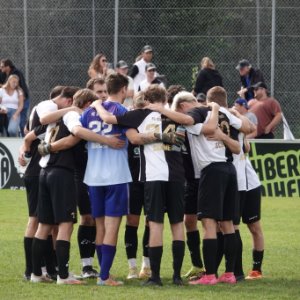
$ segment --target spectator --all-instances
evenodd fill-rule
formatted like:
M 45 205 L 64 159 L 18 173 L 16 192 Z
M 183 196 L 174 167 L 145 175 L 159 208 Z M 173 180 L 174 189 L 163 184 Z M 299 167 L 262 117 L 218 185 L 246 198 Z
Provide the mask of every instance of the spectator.
M 277 100 L 268 96 L 268 93 L 266 84 L 262 82 L 259 82 L 251 87 L 254 89 L 254 95 L 256 100 L 253 100 L 249 102 L 250 111 L 256 115 L 258 121 L 257 132 L 257 139 L 274 139 L 274 133 L 275 127 L 279 124 L 282 119 L 282 113 L 280 105 Z
M 104 79 L 102 78 L 95 78 L 91 79 L 87 82 L 86 87 L 87 88 L 93 91 L 98 97 L 100 99 L 103 101 L 107 100 L 108 96 L 106 83 Z
M 21 110 L 22 112 L 23 106 L 24 96 L 22 91 L 19 86 L 19 79 L 17 75 L 10 75 L 6 82 L 0 90 L 0 103 L 2 107 L 1 111 L 6 110 L 7 120 L 7 128 L 5 128 L 7 135 L 11 137 L 17 137 L 19 132 L 20 116 Z
M 129 83 L 128 85 L 126 98 L 123 104 L 126 107 L 132 107 L 133 105 L 134 88 L 134 84 L 133 80 L 129 75 L 128 77 L 128 72 L 129 68 L 127 63 L 123 60 L 121 60 L 117 63 L 116 68 L 116 72 L 125 76 L 128 78 Z
M 106 78 L 106 77 L 115 72 L 111 69 L 109 69 L 108 63 L 105 54 L 101 53 L 100 53 L 96 55 L 91 63 L 89 68 L 88 70 L 88 74 L 90 78 L 96 78 L 101 77 Z
M 29 92 L 27 84 L 26 84 L 24 76 L 22 72 L 14 66 L 13 62 L 9 59 L 2 59 L 0 64 L 0 68 L 1 72 L 5 74 L 5 82 L 7 81 L 10 75 L 14 75 L 18 76 L 19 82 L 19 86 L 22 90 L 23 91 L 24 99 L 23 108 L 20 114 L 20 125 L 19 123 L 21 135 L 23 138 L 24 134 L 24 129 L 26 124 L 28 111 L 29 107 Z
M 257 127 L 258 121 L 256 116 L 254 113 L 249 111 L 249 106 L 247 100 L 242 98 L 238 98 L 235 102 L 234 108 L 242 115 L 243 115 L 249 119 L 256 127 L 255 131 L 250 134 L 246 135 L 248 139 L 252 139 L 256 137 L 257 135 Z
M 204 57 L 201 61 L 201 69 L 197 77 L 195 86 L 194 90 L 194 94 L 196 95 L 200 93 L 204 93 L 206 95 L 207 91 L 211 88 L 215 86 L 219 86 L 223 87 L 222 77 L 219 72 L 215 69 L 215 65 L 212 60 L 208 57 Z
M 242 85 L 241 90 L 237 92 L 240 97 L 244 98 L 248 101 L 254 98 L 254 96 L 253 85 L 259 82 L 263 82 L 264 84 L 264 80 L 263 75 L 261 71 L 252 67 L 248 60 L 244 59 L 240 61 L 236 67 L 237 70 L 239 71 L 241 83 Z
M 131 71 L 130 77 L 133 78 L 134 84 L 134 90 L 137 92 L 139 88 L 140 84 L 146 77 L 145 69 L 146 65 L 146 64 L 151 62 L 153 57 L 153 50 L 151 46 L 147 45 L 145 46 L 144 46 L 142 50 L 141 59 L 135 62 L 133 66 L 132 73 Z
M 164 85 L 162 81 L 156 77 L 156 66 L 152 63 L 148 63 L 145 68 L 146 78 L 141 82 L 139 86 L 138 91 L 144 91 L 152 84 L 157 84 L 163 87 L 164 87 Z

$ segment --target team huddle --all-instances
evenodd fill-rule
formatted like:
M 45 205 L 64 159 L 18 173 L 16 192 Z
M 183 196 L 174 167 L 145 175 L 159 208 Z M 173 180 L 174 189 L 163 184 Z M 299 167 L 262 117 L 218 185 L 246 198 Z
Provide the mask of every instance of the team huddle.
M 91 79 L 84 89 L 57 86 L 53 89 L 49 100 L 43 101 L 33 108 L 26 128 L 27 133 L 19 153 L 19 163 L 27 166 L 24 178 L 26 187 L 29 211 L 29 220 L 24 239 L 26 266 L 24 277 L 32 282 L 56 282 L 60 284 L 84 284 L 86 278 L 97 278 L 97 285 L 116 286 L 125 284 L 109 273 L 113 264 L 122 216 L 127 218 L 124 240 L 129 269 L 127 280 L 145 279 L 145 286 L 162 286 L 160 273 L 163 245 L 164 215 L 168 216 L 172 235 L 173 285 L 184 285 L 183 277 L 192 285 L 213 285 L 219 283 L 234 284 L 241 280 L 262 278 L 262 265 L 264 249 L 264 240 L 260 223 L 261 209 L 261 196 L 260 183 L 247 155 L 250 149 L 247 137 L 255 130 L 255 126 L 250 120 L 235 109 L 228 108 L 226 91 L 221 87 L 213 87 L 207 93 L 206 102 L 198 102 L 192 93 L 185 91 L 179 86 L 174 86 L 167 91 L 161 84 L 152 84 L 135 95 L 131 106 L 126 108 L 123 104 L 127 97 L 128 77 L 121 74 L 111 74 L 105 79 Z M 242 261 L 242 241 L 239 231 L 240 219 L 249 227 L 253 241 L 253 266 L 247 277 L 244 273 Z M 77 222 L 77 206 L 80 214 L 80 222 L 77 235 L 82 267 L 82 276 L 76 276 L 69 272 L 70 246 L 73 224 Z M 142 264 L 139 272 L 137 261 L 138 237 L 137 233 L 142 211 L 145 215 Z M 186 243 L 190 254 L 191 268 L 186 274 L 181 275 Z M 225 272 L 218 275 L 218 267 L 225 256 Z M 97 253 L 99 272 L 93 268 L 93 257 Z M 202 223 L 203 233 L 201 250 L 198 220 Z

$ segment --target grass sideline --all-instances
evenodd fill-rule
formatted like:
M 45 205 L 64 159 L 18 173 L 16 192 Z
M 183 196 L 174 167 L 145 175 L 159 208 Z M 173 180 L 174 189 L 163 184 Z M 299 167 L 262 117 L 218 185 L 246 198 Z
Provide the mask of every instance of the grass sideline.
M 263 203 L 263 226 L 265 234 L 266 246 L 264 265 L 263 269 L 265 277 L 263 281 L 245 282 L 232 286 L 225 285 L 194 287 L 189 286 L 175 287 L 171 284 L 172 266 L 169 226 L 166 226 L 164 252 L 162 264 L 162 274 L 164 286 L 160 288 L 141 287 L 141 281 L 126 282 L 124 287 L 99 287 L 95 285 L 95 281 L 90 280 L 87 286 L 58 286 L 54 284 L 33 284 L 23 281 L 22 277 L 24 269 L 23 235 L 27 219 L 27 209 L 25 191 L 0 190 L 0 296 L 0 300 L 29 299 L 125 299 L 149 299 L 153 298 L 164 299 L 260 299 L 300 299 L 300 224 L 299 220 L 300 208 L 299 198 L 264 198 Z M 118 276 L 116 278 L 125 279 L 128 269 L 123 242 L 124 232 L 124 220 L 123 220 L 116 257 L 111 273 Z M 242 236 L 244 243 L 244 269 L 246 273 L 251 265 L 251 239 L 246 227 L 242 225 Z M 76 224 L 72 240 L 70 270 L 80 274 L 80 264 L 76 239 L 77 226 Z M 190 266 L 190 258 L 187 250 L 182 271 L 187 271 Z M 141 253 L 140 245 L 138 262 L 140 263 Z M 143 230 L 139 230 L 140 237 Z

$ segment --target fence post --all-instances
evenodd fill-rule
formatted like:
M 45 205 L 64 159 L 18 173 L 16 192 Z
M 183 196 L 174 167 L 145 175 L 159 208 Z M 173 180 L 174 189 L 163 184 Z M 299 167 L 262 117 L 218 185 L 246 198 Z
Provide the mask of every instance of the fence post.
M 275 72 L 275 43 L 276 25 L 276 0 L 272 0 L 272 19 L 271 38 L 271 74 L 270 91 L 272 98 L 274 95 L 274 90 Z
M 256 0 L 256 33 L 257 51 L 257 67 L 260 68 L 260 0 Z
M 92 37 L 93 53 L 93 57 L 95 57 L 96 53 L 96 48 L 95 31 L 95 0 L 92 0 Z
M 114 58 L 113 56 L 114 62 L 114 67 L 116 66 L 118 59 L 118 35 L 119 17 L 119 0 L 115 0 L 115 13 L 114 18 L 115 16 L 114 23 Z
M 24 24 L 24 59 L 25 79 L 27 84 L 29 85 L 29 79 L 28 60 L 28 27 L 27 4 L 27 0 L 24 0 L 23 2 L 23 6 Z

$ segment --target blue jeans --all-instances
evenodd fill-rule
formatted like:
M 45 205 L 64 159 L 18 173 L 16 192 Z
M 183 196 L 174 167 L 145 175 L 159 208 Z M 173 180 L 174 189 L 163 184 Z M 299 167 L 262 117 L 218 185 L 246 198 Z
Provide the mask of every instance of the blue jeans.
M 15 120 L 12 118 L 16 111 L 16 109 L 8 108 L 7 109 L 7 118 L 8 122 L 7 133 L 9 137 L 17 137 L 19 132 L 19 130 L 20 116 L 16 119 Z
M 27 120 L 28 111 L 29 107 L 29 98 L 26 98 L 24 101 L 24 105 L 22 110 L 20 114 L 20 132 L 22 137 L 24 137 L 24 130 Z

